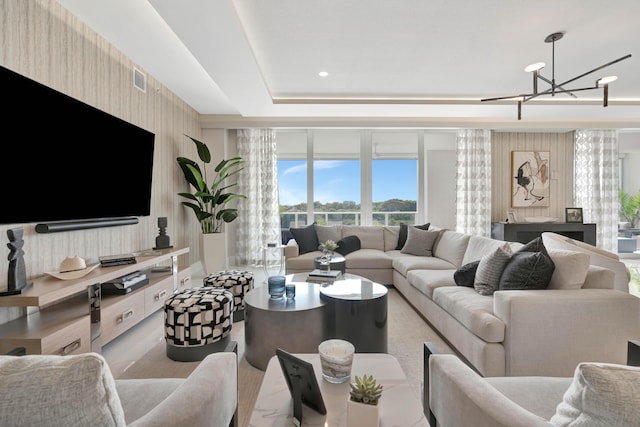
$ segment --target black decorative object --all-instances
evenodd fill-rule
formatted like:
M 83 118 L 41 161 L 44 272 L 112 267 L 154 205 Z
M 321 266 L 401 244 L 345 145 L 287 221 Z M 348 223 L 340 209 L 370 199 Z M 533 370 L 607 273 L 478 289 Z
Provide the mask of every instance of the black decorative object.
M 168 224 L 167 217 L 158 217 L 159 234 L 156 238 L 156 246 L 152 249 L 164 249 L 174 247 L 170 243 L 170 237 L 166 233 L 166 229 Z
M 10 250 L 8 257 L 9 262 L 8 275 L 8 290 L 5 292 L 0 292 L 0 296 L 14 295 L 18 294 L 32 286 L 32 282 L 27 284 L 26 277 L 26 269 L 23 256 L 24 252 L 22 248 L 24 244 L 23 237 L 23 228 L 15 228 L 13 229 L 8 229 L 7 234 L 10 242 L 7 245 Z

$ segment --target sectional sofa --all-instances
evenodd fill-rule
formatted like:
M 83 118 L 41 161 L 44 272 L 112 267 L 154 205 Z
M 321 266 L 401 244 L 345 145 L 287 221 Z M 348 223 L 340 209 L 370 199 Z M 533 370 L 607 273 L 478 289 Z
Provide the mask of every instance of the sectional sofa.
M 287 273 L 309 272 L 313 267 L 313 259 L 322 253 L 316 249 L 318 244 L 330 239 L 340 244 L 346 242 L 346 272 L 359 275 L 377 282 L 394 286 L 467 363 L 483 376 L 572 376 L 578 363 L 585 361 L 625 363 L 627 340 L 640 338 L 640 299 L 613 286 L 618 281 L 629 280 L 625 265 L 613 257 L 608 257 L 608 269 L 591 261 L 591 256 L 575 246 L 568 251 L 564 246 L 571 245 L 550 232 L 543 241 L 555 238 L 555 247 L 548 249 L 542 244 L 546 258 L 534 254 L 530 259 L 551 259 L 553 266 L 550 278 L 542 287 L 526 286 L 521 289 L 515 286 L 482 295 L 473 283 L 483 257 L 505 252 L 512 254 L 525 249 L 522 244 L 469 235 L 424 224 L 422 230 L 412 226 L 312 226 L 291 230 L 295 238 L 288 242 L 285 251 Z M 508 267 L 512 260 L 521 258 L 522 253 L 506 257 Z M 482 275 L 487 276 L 487 266 L 498 263 L 485 261 Z M 534 276 L 525 271 L 525 281 Z M 501 281 L 507 274 L 500 274 Z

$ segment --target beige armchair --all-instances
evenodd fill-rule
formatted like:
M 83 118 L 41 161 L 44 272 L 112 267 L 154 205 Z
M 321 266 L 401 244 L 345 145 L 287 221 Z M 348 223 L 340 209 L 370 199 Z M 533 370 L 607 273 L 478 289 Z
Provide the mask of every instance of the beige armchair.
M 15 355 L 0 356 L 0 425 L 5 427 L 18 426 L 69 426 L 82 425 L 155 427 L 170 426 L 237 426 L 238 391 L 237 386 L 237 355 L 232 352 L 219 352 L 207 356 L 187 378 L 132 379 L 114 380 L 104 358 L 95 352 L 66 356 L 32 355 L 21 356 Z
M 553 377 L 533 376 L 511 377 L 482 377 L 454 354 L 436 354 L 433 347 L 425 342 L 425 360 L 424 409 L 432 427 L 556 427 L 570 425 L 620 427 L 640 425 L 640 409 L 636 403 L 640 397 L 640 342 L 630 340 L 628 348 L 628 366 L 586 362 L 579 364 L 573 377 Z M 580 423 L 573 424 L 579 418 Z

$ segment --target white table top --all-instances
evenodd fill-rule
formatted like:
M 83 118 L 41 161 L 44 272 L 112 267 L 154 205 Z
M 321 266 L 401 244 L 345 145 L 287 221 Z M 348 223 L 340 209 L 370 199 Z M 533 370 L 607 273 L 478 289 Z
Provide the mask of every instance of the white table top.
M 357 353 L 354 357 L 351 377 L 373 374 L 378 383 L 383 385 L 383 395 L 379 402 L 380 408 L 380 427 L 403 426 L 428 426 L 421 403 L 408 383 L 400 365 L 396 358 L 388 354 Z M 250 421 L 250 427 L 285 427 L 294 425 L 292 399 L 276 356 L 269 361 Z M 349 394 L 349 383 L 332 384 L 322 379 L 319 357 L 317 354 L 295 354 L 295 356 L 312 363 L 328 414 L 322 415 L 303 404 L 303 426 L 323 427 L 346 426 L 347 411 L 347 401 Z

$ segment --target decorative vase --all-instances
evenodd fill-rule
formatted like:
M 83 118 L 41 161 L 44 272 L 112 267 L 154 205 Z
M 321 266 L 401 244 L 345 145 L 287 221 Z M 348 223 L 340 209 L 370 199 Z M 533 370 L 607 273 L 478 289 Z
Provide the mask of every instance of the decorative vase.
M 270 276 L 268 279 L 268 292 L 272 300 L 273 299 L 281 299 L 285 292 L 285 288 L 286 280 L 285 276 Z
M 373 405 L 352 401 L 348 396 L 347 409 L 347 427 L 379 427 L 379 405 Z
M 206 274 L 214 273 L 226 269 L 226 258 L 225 233 L 202 233 L 200 236 L 200 253 L 203 266 Z

